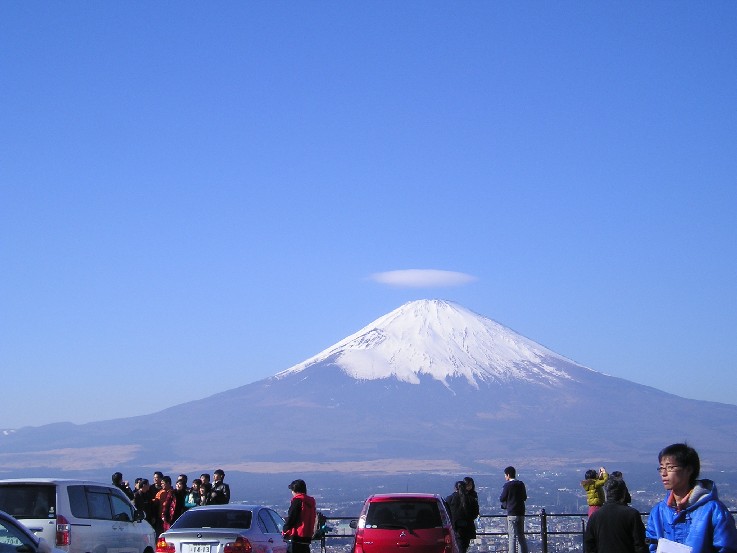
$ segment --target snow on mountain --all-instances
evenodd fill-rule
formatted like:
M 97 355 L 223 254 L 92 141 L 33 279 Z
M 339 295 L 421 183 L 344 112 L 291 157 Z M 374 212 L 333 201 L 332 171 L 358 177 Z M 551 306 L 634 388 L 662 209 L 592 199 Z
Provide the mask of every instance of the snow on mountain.
M 417 300 L 405 304 L 309 359 L 277 374 L 276 379 L 300 372 L 313 365 L 327 361 L 339 366 L 346 374 L 360 380 L 373 380 L 393 377 L 404 382 L 419 384 L 421 375 L 427 375 L 448 385 L 449 378 L 461 377 L 476 388 L 480 381 L 508 382 L 519 379 L 530 383 L 551 384 L 574 378 L 556 365 L 576 364 L 494 321 L 479 315 L 457 304 L 442 300 Z

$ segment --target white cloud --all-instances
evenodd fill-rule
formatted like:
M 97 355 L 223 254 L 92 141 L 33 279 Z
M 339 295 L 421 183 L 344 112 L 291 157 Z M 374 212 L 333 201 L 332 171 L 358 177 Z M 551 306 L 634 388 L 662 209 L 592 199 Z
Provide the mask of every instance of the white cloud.
M 465 285 L 478 279 L 473 276 L 465 273 L 450 271 L 427 269 L 409 269 L 383 272 L 374 274 L 369 277 L 372 280 L 379 283 L 397 287 L 448 287 Z

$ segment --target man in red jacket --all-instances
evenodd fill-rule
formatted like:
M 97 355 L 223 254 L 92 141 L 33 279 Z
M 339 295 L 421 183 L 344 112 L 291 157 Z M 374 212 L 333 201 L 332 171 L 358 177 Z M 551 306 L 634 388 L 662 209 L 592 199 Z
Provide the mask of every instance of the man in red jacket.
M 288 487 L 292 493 L 292 498 L 283 530 L 283 536 L 288 542 L 288 553 L 310 553 L 309 545 L 313 537 L 316 517 L 316 503 L 314 498 L 307 495 L 306 483 L 300 478 L 290 483 Z

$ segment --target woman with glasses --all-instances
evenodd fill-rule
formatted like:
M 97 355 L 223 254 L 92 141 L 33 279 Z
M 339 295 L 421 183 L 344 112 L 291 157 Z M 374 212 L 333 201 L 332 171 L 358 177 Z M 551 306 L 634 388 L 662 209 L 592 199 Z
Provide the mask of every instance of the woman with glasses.
M 734 519 L 726 507 L 718 498 L 716 485 L 710 480 L 698 478 L 700 470 L 700 461 L 697 452 L 690 446 L 678 443 L 670 445 L 660 451 L 658 472 L 666 492 L 666 497 L 653 508 L 649 516 L 646 533 L 651 553 L 655 553 L 661 540 L 661 550 L 668 551 L 668 541 L 690 546 L 692 553 L 737 553 L 737 532 Z

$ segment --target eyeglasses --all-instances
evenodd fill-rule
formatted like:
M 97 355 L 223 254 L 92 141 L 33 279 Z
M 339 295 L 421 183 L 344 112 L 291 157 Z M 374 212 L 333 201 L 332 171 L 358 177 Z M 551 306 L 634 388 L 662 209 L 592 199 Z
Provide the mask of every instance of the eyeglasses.
M 672 473 L 677 471 L 681 469 L 682 468 L 681 466 L 671 465 L 667 465 L 665 466 L 661 466 L 657 467 L 657 472 L 661 474 L 662 474 L 664 470 L 666 473 Z

